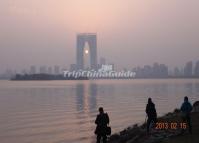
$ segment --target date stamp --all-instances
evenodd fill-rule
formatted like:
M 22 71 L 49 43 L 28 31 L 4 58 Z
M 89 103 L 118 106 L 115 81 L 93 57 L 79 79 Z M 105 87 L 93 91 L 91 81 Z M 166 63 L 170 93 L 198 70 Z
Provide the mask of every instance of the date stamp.
M 181 129 L 186 129 L 187 127 L 187 123 L 181 122 L 180 123 L 174 122 L 157 122 L 155 125 L 155 129 L 160 130 L 165 130 L 170 129 L 174 130 Z

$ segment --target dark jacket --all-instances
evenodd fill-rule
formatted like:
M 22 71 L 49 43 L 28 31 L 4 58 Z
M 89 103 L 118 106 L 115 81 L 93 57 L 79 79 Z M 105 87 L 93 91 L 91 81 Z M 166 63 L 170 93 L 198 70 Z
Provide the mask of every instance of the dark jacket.
M 155 104 L 152 102 L 151 102 L 147 104 L 146 109 L 146 113 L 149 119 L 150 118 L 157 118 L 157 112 L 156 114 Z
M 186 114 L 189 114 L 192 110 L 193 108 L 191 104 L 189 103 L 191 102 L 186 101 L 182 104 L 181 109 L 181 111 Z
M 106 135 L 106 132 L 107 124 L 109 124 L 109 117 L 107 113 L 102 113 L 104 114 L 98 114 L 96 120 L 95 119 L 95 123 L 97 126 L 95 132 L 95 134 Z

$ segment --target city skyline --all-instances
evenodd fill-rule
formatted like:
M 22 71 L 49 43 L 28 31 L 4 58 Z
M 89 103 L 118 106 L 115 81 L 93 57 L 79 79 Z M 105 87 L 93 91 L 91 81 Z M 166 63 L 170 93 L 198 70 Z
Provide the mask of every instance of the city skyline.
M 198 36 L 199 38 L 199 8 L 198 10 L 199 1 L 194 0 L 190 1 L 181 0 L 171 1 L 157 1 L 159 0 L 146 1 L 126 0 L 128 1 L 116 0 L 112 0 L 108 1 L 104 0 L 99 1 L 95 0 L 86 0 L 82 1 L 78 0 L 69 0 L 65 1 L 61 0 L 43 0 L 42 2 L 38 0 L 33 1 L 21 0 L 2 0 L 0 3 L 0 17 L 1 21 L 0 32 L 0 74 L 7 69 L 15 69 L 19 71 L 32 65 L 36 65 L 40 66 L 45 65 L 47 66 L 58 65 L 69 68 L 71 63 L 76 63 L 76 37 L 77 33 L 88 32 L 93 32 L 98 34 L 98 61 L 102 56 L 110 63 L 114 63 L 118 69 L 129 68 L 153 64 L 155 62 L 163 63 L 173 68 L 177 65 L 183 67 L 187 61 L 198 61 L 199 45 Z
M 175 66 L 176 67 L 172 69 L 167 65 L 160 63 L 156 62 L 151 65 L 146 65 L 142 66 L 132 67 L 129 69 L 124 67 L 121 71 L 127 72 L 130 71 L 134 73 L 135 73 L 135 78 L 198 78 L 199 76 L 199 59 L 197 62 L 189 61 L 185 63 L 183 67 Z M 18 71 L 10 69 L 8 69 L 3 73 L 0 74 L 0 79 L 9 79 L 14 77 L 17 75 L 19 75 L 23 77 L 23 75 L 29 75 L 30 77 L 34 75 L 38 76 L 41 75 L 46 75 L 63 76 L 65 71 L 76 72 L 81 71 L 84 69 L 78 69 L 76 64 L 71 64 L 69 68 L 63 67 L 58 66 L 60 65 L 56 65 L 52 66 L 54 67 L 42 65 L 44 66 L 37 66 L 33 65 L 29 66 L 29 68 Z M 104 58 L 100 58 L 100 60 L 95 71 L 100 71 L 103 69 L 107 69 L 111 71 L 115 71 L 118 72 L 119 70 L 114 68 L 115 67 L 114 63 L 107 63 L 106 59 Z M 83 70 L 86 71 L 91 71 L 95 69 L 92 69 L 92 70 L 88 68 Z

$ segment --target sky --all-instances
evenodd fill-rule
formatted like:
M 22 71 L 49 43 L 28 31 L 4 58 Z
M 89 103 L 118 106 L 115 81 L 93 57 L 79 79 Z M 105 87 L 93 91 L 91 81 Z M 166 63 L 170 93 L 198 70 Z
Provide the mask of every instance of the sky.
M 155 62 L 164 63 L 172 67 L 177 66 L 182 66 L 189 60 L 195 61 L 199 60 L 199 1 L 197 0 L 110 0 L 0 0 L 0 73 L 8 68 L 20 70 L 24 68 L 28 68 L 32 65 L 40 66 L 45 65 L 49 66 L 58 65 L 65 67 L 69 67 L 71 63 L 76 63 L 76 37 L 77 33 L 97 33 L 97 41 L 98 59 L 103 56 L 110 63 L 114 63 L 117 68 L 131 68 L 139 65 L 152 64 Z

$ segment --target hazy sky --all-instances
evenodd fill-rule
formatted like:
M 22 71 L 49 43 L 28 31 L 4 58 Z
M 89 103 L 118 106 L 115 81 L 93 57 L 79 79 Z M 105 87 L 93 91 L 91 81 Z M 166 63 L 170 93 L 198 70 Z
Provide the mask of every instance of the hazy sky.
M 98 57 L 105 57 L 110 63 L 115 63 L 117 67 L 133 67 L 138 65 L 151 64 L 156 61 L 167 64 L 171 66 L 178 65 L 182 65 L 187 61 L 192 60 L 194 61 L 199 60 L 199 0 L 0 0 L 0 71 L 7 69 L 5 68 L 18 69 L 27 68 L 31 65 L 59 65 L 69 67 L 69 63 L 75 63 L 76 41 L 76 34 L 82 32 L 96 32 L 98 37 Z

